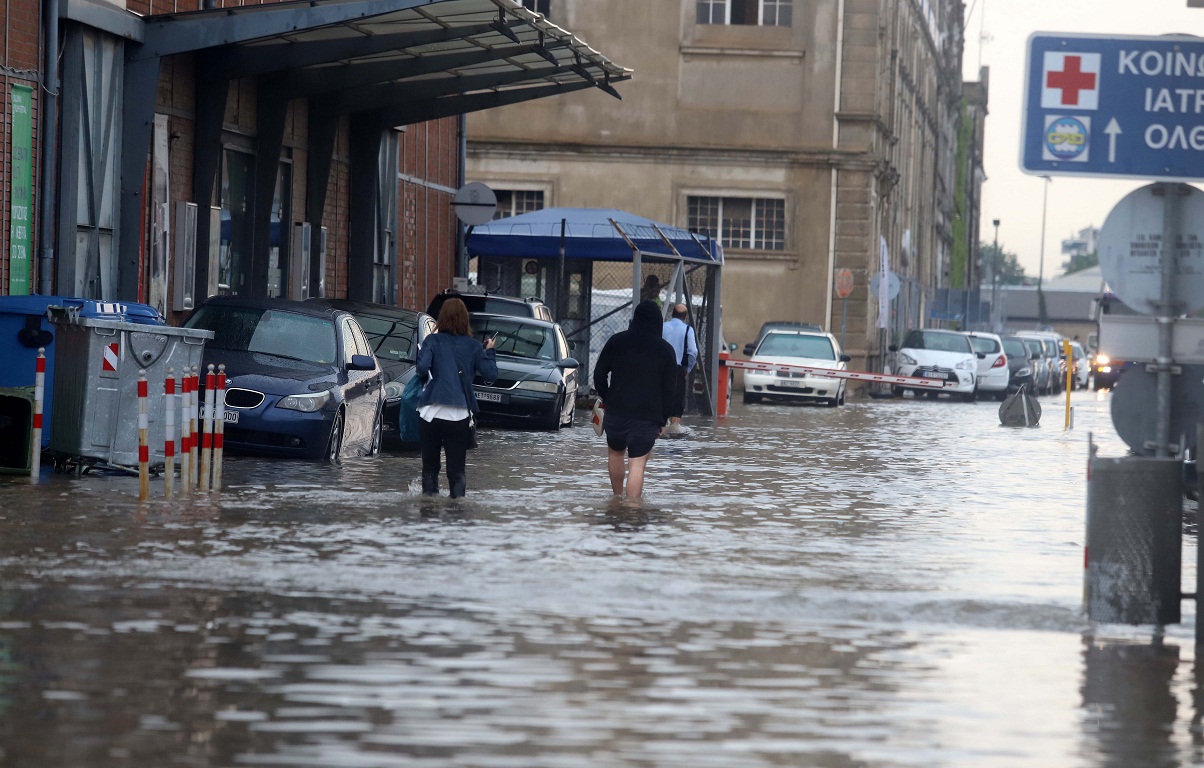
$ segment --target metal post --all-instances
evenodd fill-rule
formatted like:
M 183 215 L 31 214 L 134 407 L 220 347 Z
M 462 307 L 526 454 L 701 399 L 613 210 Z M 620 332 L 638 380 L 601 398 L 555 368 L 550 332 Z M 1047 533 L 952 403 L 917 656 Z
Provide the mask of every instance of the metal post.
M 1159 252 L 1160 256 L 1161 286 L 1157 320 L 1158 326 L 1158 354 L 1156 360 L 1157 411 L 1156 418 L 1155 457 L 1169 457 L 1172 376 L 1171 367 L 1173 363 L 1172 339 L 1175 310 L 1173 306 L 1175 263 L 1179 246 L 1181 199 L 1192 190 L 1186 184 L 1157 184 L 1153 194 L 1162 194 L 1164 199 L 1162 237 Z
M 842 299 L 841 326 L 841 345 L 842 351 L 845 347 L 845 336 L 847 312 L 847 296 Z
M 222 480 L 222 469 L 224 454 L 224 424 L 226 377 L 224 364 L 219 364 L 216 385 L 216 395 L 215 400 L 217 411 L 215 415 L 215 428 L 213 454 L 213 475 L 212 490 L 220 493 Z
M 991 261 L 991 308 L 989 320 L 991 331 L 997 331 L 1001 323 L 998 305 L 1000 255 L 999 246 L 999 228 L 1001 220 L 997 218 L 993 220 L 994 232 L 994 248 Z
M 1043 203 L 1038 282 L 1037 286 L 1038 306 L 1038 328 L 1048 325 L 1048 319 L 1043 288 L 1043 270 L 1046 230 L 1046 221 L 1048 188 L 1052 180 L 1051 176 L 1041 176 L 1045 181 L 1043 196 Z
M 38 483 L 40 479 L 40 462 L 42 445 L 43 413 L 45 372 L 46 360 L 44 347 L 39 347 L 35 365 L 35 381 L 34 408 L 30 451 L 31 483 Z
M 191 474 L 191 438 L 189 414 L 190 410 L 190 377 L 186 365 L 180 378 L 180 394 L 179 398 L 180 416 L 179 424 L 180 440 L 180 489 L 182 494 L 190 494 L 192 490 L 190 482 Z
M 164 423 L 165 427 L 164 444 L 165 461 L 164 476 L 164 496 L 169 499 L 173 496 L 174 490 L 175 460 L 175 382 L 173 369 L 169 367 L 167 371 L 167 376 L 164 382 Z
M 138 375 L 137 388 L 138 412 L 138 426 L 139 502 L 146 501 L 149 495 L 149 455 L 148 432 L 148 411 L 147 407 L 148 387 L 145 370 L 140 370 Z
M 202 413 L 203 445 L 201 453 L 201 462 L 199 482 L 199 491 L 208 493 L 210 486 L 211 464 L 213 445 L 215 406 L 216 377 L 213 363 L 209 364 L 205 378 L 205 397 L 204 408 Z

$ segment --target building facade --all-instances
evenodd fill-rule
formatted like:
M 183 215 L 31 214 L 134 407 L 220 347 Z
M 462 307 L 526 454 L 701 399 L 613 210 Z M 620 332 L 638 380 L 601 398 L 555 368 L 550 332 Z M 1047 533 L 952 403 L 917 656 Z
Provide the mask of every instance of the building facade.
M 468 179 L 490 184 L 513 212 L 553 206 L 616 207 L 716 236 L 726 248 L 722 293 L 725 337 L 734 342 L 752 341 L 762 321 L 791 320 L 819 323 L 842 336 L 856 366 L 879 365 L 891 338 L 926 322 L 934 291 L 957 278 L 976 286 L 975 265 L 981 150 L 968 184 L 959 185 L 958 145 L 963 109 L 961 74 L 963 4 L 958 0 L 629 0 L 608 3 L 550 0 L 546 8 L 552 22 L 567 25 L 635 70 L 620 102 L 603 104 L 574 97 L 512 106 L 468 117 Z M 883 313 L 869 286 L 884 253 L 899 289 Z M 844 307 L 833 291 L 835 274 L 850 269 L 855 283 Z M 961 255 L 961 272 L 954 276 L 955 251 Z M 967 168 L 975 164 L 973 153 L 961 157 Z
M 631 74 L 515 0 L 316 0 L 305 2 L 134 0 L 0 0 L 8 23 L 0 52 L 5 117 L 0 295 L 36 293 L 149 303 L 174 322 L 213 293 L 287 297 L 332 296 L 421 308 L 463 268 L 452 198 L 464 179 L 464 113 L 586 89 L 618 95 L 613 86 Z

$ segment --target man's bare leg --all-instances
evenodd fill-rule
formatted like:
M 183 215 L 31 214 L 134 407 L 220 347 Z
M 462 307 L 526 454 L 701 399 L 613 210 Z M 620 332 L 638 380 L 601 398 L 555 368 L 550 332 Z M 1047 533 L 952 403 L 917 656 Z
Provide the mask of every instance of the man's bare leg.
M 623 488 L 625 468 L 625 452 L 621 451 L 617 451 L 608 447 L 608 471 L 612 488 L 612 492 L 615 496 L 619 496 L 623 494 Z
M 646 464 L 651 453 L 637 458 L 630 458 L 628 462 L 628 474 L 626 492 L 627 498 L 639 498 L 642 494 L 642 490 Z

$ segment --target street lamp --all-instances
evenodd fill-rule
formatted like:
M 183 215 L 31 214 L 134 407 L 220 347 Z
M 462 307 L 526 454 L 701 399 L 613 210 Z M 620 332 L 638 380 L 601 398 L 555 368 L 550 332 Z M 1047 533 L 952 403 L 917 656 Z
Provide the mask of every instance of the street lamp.
M 1045 243 L 1047 203 L 1049 183 L 1053 180 L 1050 176 L 1040 176 L 1045 182 L 1043 193 L 1043 205 L 1040 248 L 1038 282 L 1037 286 L 1038 304 L 1038 327 L 1042 328 L 1048 325 L 1048 317 L 1043 289 L 1043 270 Z
M 999 228 L 1001 220 L 997 218 L 993 220 L 994 231 L 994 248 L 991 261 L 991 299 L 990 326 L 992 331 L 998 331 L 1000 324 L 1000 319 L 998 311 L 999 270 L 1001 262 L 999 247 Z

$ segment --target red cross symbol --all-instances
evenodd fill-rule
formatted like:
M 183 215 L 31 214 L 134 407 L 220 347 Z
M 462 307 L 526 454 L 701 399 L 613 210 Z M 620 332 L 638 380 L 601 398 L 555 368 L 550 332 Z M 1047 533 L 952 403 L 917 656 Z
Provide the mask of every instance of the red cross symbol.
M 1051 71 L 1046 74 L 1046 88 L 1062 90 L 1061 103 L 1068 106 L 1077 106 L 1079 102 L 1079 91 L 1090 91 L 1096 89 L 1096 73 L 1080 71 L 1082 60 L 1080 56 L 1067 55 L 1064 60 L 1064 69 L 1060 71 Z

